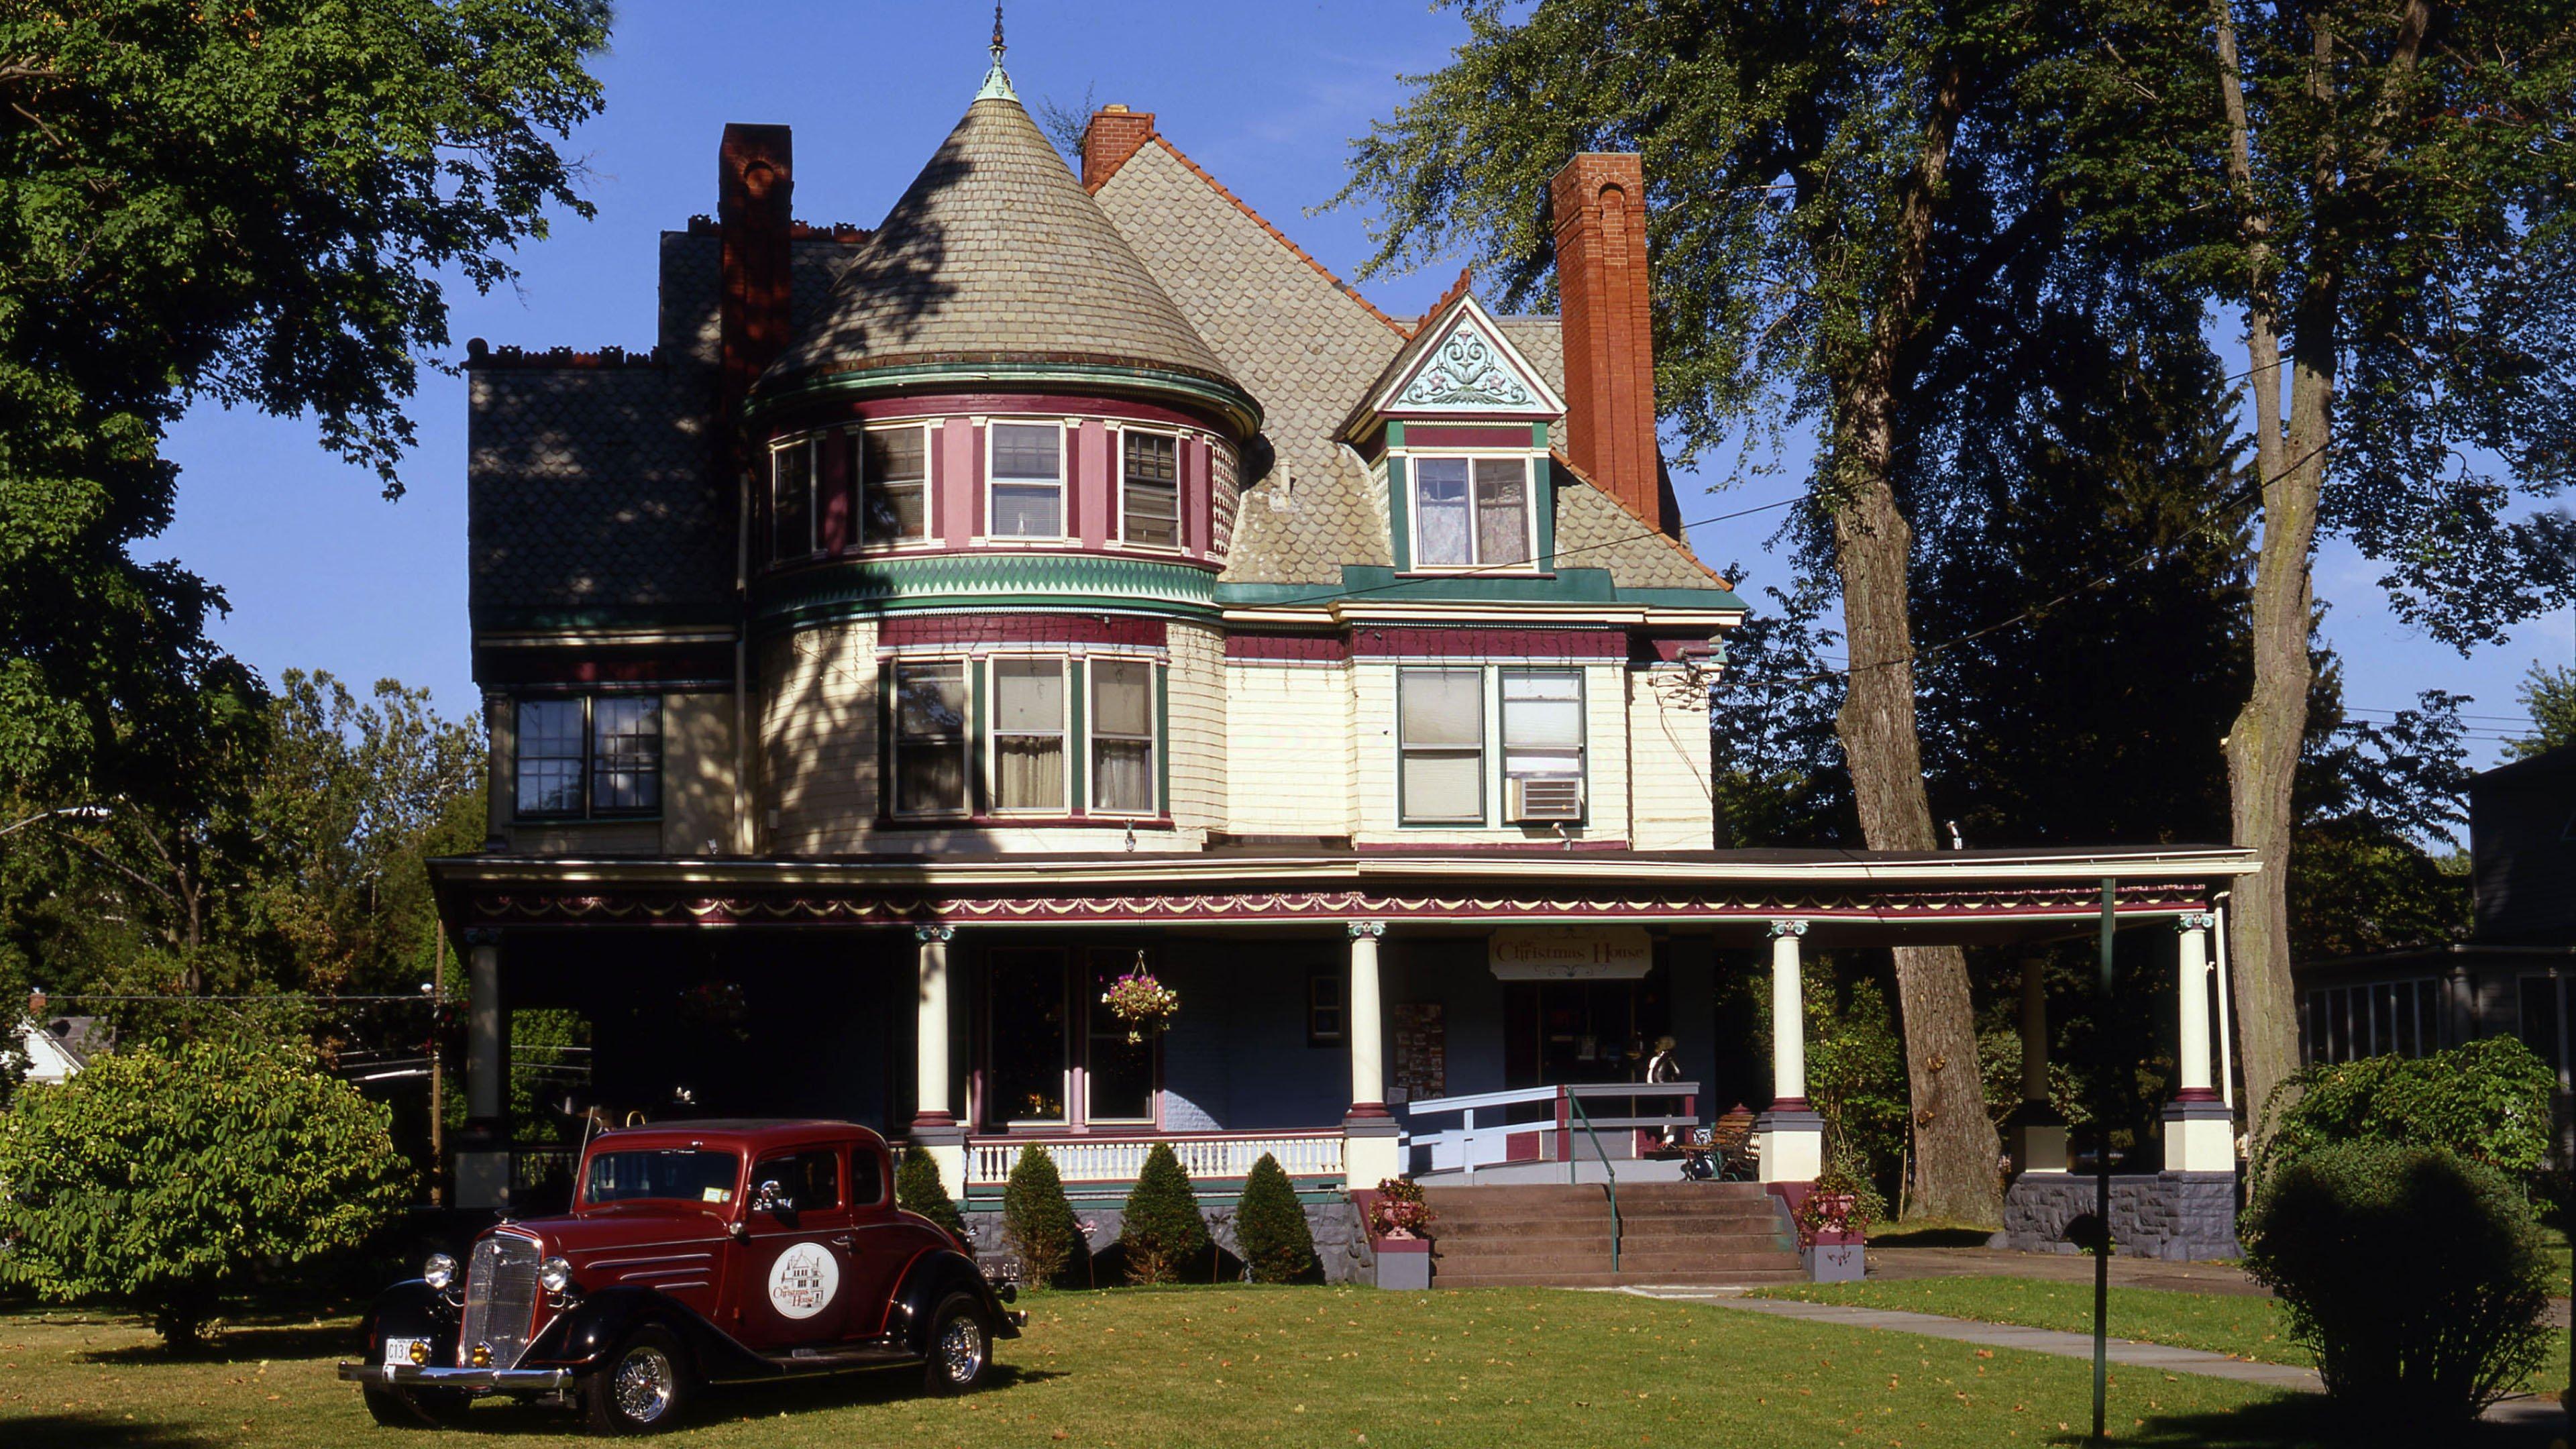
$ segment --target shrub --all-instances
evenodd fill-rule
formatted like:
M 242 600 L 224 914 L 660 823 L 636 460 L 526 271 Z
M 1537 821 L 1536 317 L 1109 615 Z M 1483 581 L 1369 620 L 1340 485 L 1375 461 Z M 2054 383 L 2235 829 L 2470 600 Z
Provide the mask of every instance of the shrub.
M 2491 1037 L 2417 1059 L 2383 1056 L 2309 1067 L 2287 1081 L 2266 1113 L 2272 1126 L 2253 1173 L 2258 1182 L 2307 1153 L 2341 1142 L 2368 1141 L 2445 1148 L 2464 1158 L 2520 1175 L 2539 1172 L 2549 1151 L 2555 1074 L 2527 1047 L 2512 1037 Z
M 896 1173 L 896 1198 L 899 1207 L 925 1217 L 957 1239 L 960 1245 L 972 1249 L 959 1209 L 944 1186 L 936 1161 L 924 1146 L 914 1144 L 906 1147 Z
M 2277 1292 L 2296 1338 L 2315 1352 L 2328 1392 L 2367 1415 L 2411 1418 L 2472 1416 L 2535 1370 L 2546 1347 L 2547 1280 L 2536 1222 L 2521 1191 L 2504 1173 L 2441 1149 L 2357 1142 L 2321 1147 L 2299 1155 L 2267 1180 L 2241 1224 L 2248 1272 Z
M 1192 1258 L 1208 1250 L 1210 1238 L 1190 1181 L 1168 1144 L 1154 1144 L 1124 1207 L 1120 1236 L 1130 1282 L 1143 1285 L 1177 1282 L 1183 1268 Z
M 1265 1153 L 1255 1164 L 1245 1182 L 1235 1219 L 1239 1247 L 1254 1281 L 1262 1283 L 1288 1283 L 1306 1278 L 1315 1267 L 1316 1259 L 1310 1226 L 1290 1180 L 1271 1154 Z
M 1027 1283 L 1035 1287 L 1057 1282 L 1073 1254 L 1084 1242 L 1051 1157 L 1043 1147 L 1032 1145 L 1022 1151 L 1004 1188 L 1004 1225 L 1007 1238 L 1021 1259 Z
M 105 1296 L 148 1316 L 168 1344 L 195 1344 L 223 1301 L 262 1266 L 302 1270 L 359 1247 L 385 1223 L 406 1194 L 407 1171 L 391 1140 L 389 1111 L 322 1070 L 309 1048 L 211 1041 L 173 1051 L 146 1048 L 101 1058 L 65 1083 L 25 1085 L 0 1117 L 0 1231 L 0 1278 L 55 1300 Z

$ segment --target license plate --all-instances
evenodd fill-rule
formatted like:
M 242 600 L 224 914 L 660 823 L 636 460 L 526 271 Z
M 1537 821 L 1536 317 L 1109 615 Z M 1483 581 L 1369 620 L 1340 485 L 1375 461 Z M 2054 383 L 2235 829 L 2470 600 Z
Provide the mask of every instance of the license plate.
M 383 1362 L 385 1366 L 408 1365 L 412 1363 L 412 1350 L 415 1344 L 425 1341 L 409 1338 L 388 1338 L 385 1342 Z

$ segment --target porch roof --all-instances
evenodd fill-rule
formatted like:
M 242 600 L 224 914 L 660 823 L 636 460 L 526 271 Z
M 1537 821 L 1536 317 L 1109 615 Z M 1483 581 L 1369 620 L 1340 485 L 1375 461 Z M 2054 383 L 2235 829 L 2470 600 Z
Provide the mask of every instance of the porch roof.
M 2231 880 L 2260 869 L 2253 851 L 2228 847 L 2076 848 L 1910 852 L 1769 849 L 1716 851 L 1373 849 L 1237 844 L 1184 853 L 870 855 L 843 859 L 451 857 L 429 863 L 443 909 L 457 929 L 511 925 L 1088 926 L 1328 929 L 1367 918 L 1397 929 L 1484 928 L 1506 923 L 1638 923 L 1757 939 L 1774 919 L 1806 920 L 1812 944 L 1982 943 L 2047 939 L 2077 933 L 2098 916 L 2103 881 L 2117 880 L 2115 913 L 2129 921 L 2207 910 Z

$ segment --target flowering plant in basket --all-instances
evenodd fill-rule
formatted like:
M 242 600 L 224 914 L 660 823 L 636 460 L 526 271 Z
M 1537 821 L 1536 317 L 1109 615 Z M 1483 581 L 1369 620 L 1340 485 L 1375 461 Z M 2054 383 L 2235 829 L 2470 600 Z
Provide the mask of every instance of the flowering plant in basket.
M 1373 1235 L 1380 1238 L 1412 1238 L 1436 1219 L 1419 1185 L 1405 1178 L 1389 1178 L 1381 1181 L 1368 1209 L 1368 1224 Z
M 1100 998 L 1114 1016 L 1128 1027 L 1127 1039 L 1130 1044 L 1141 1044 L 1145 1030 L 1160 1031 L 1167 1028 L 1179 1005 L 1178 994 L 1145 971 L 1141 951 L 1137 963 L 1126 975 L 1117 979 Z

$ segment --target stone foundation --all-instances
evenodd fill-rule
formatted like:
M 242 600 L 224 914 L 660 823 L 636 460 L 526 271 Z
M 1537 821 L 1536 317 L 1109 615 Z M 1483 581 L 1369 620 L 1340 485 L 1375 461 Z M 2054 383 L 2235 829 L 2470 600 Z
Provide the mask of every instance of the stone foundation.
M 2234 1258 L 2241 1252 L 2234 1233 L 2237 1205 L 2234 1173 L 2168 1173 L 2152 1175 L 2114 1175 L 2110 1181 L 2111 1232 L 2118 1254 L 2177 1261 Z M 2090 1175 L 2026 1173 L 2016 1178 L 2006 1194 L 2002 1245 L 2015 1250 L 2072 1253 L 2082 1250 L 2067 1238 L 2068 1224 L 2095 1211 L 2098 1181 Z
M 1345 1198 L 1304 1204 L 1304 1210 L 1327 1283 L 1373 1282 L 1375 1263 L 1357 1208 Z M 1002 1212 L 995 1210 L 961 1212 L 977 1258 L 980 1263 L 992 1263 L 1012 1256 L 1005 1237 Z M 1122 1207 L 1083 1208 L 1077 1204 L 1075 1218 L 1092 1226 L 1088 1244 L 1095 1255 L 1105 1252 L 1119 1240 L 1123 1219 Z M 1201 1207 L 1212 1240 L 1227 1253 L 1240 1258 L 1233 1205 Z

